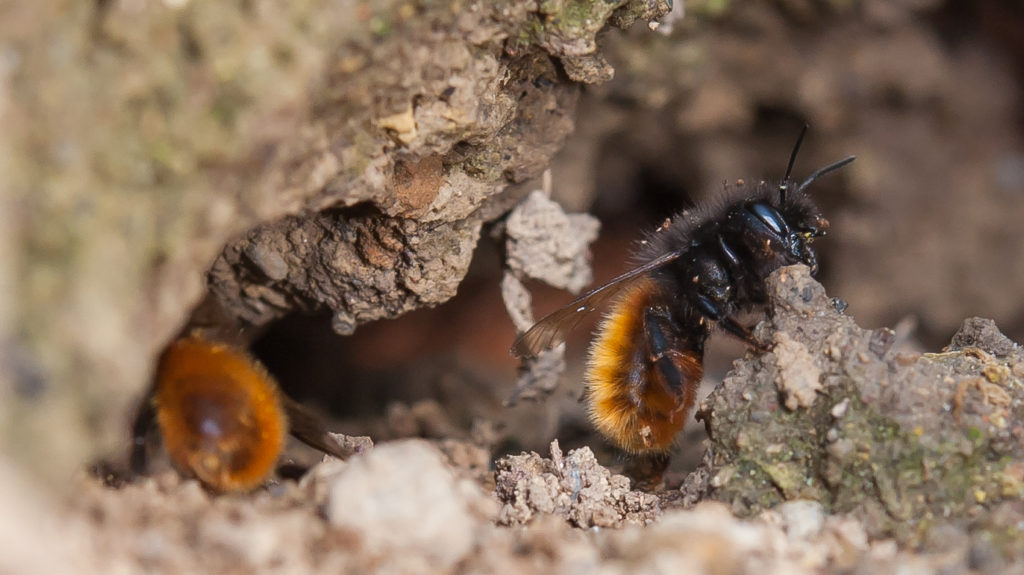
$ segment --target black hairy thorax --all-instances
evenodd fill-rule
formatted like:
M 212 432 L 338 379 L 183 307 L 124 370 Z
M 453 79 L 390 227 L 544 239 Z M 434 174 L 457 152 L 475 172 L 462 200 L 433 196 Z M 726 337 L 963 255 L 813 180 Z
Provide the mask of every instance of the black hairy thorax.
M 816 272 L 817 260 L 810 244 L 814 238 L 824 235 L 828 224 L 803 190 L 782 197 L 778 189 L 788 187 L 789 181 L 777 186 L 761 181 L 752 187 L 740 180 L 727 189 L 724 200 L 703 210 L 682 212 L 647 237 L 637 252 L 637 261 L 649 261 L 676 251 L 682 256 L 652 273 L 673 312 L 681 318 L 703 317 L 714 322 L 729 316 L 741 309 L 765 303 L 764 279 L 779 267 L 803 262 Z

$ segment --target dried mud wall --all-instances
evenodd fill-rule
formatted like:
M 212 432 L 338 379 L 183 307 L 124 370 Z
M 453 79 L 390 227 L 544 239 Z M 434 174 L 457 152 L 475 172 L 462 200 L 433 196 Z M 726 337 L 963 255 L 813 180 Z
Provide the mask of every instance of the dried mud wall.
M 831 513 L 857 517 L 871 538 L 893 537 L 901 544 L 935 553 L 969 542 L 975 549 L 995 549 L 997 555 L 1020 562 L 1024 557 L 1021 542 L 1024 508 L 1024 348 L 1005 337 L 991 320 L 968 318 L 943 353 L 919 353 L 899 350 L 895 333 L 887 328 L 867 330 L 857 325 L 842 300 L 830 298 L 802 265 L 776 271 L 768 283 L 771 313 L 755 334 L 773 350 L 764 354 L 748 354 L 701 404 L 697 417 L 704 421 L 711 442 L 702 465 L 688 476 L 682 490 L 685 501 L 722 500 L 738 516 L 750 516 L 788 501 L 809 500 L 820 502 Z
M 243 496 L 216 496 L 172 471 L 126 483 L 80 474 L 71 512 L 60 515 L 33 499 L 18 498 L 7 520 L 24 526 L 11 539 L 30 551 L 12 555 L 38 572 L 99 573 L 146 570 L 169 573 L 317 571 L 404 573 L 539 573 L 562 572 L 643 573 L 1020 573 L 1022 547 L 1024 352 L 987 320 L 967 320 L 946 352 L 926 354 L 900 351 L 890 329 L 861 329 L 800 265 L 775 272 L 767 283 L 772 312 L 756 333 L 769 351 L 747 353 L 699 410 L 711 437 L 704 463 L 679 487 L 640 491 L 625 477 L 602 465 L 588 446 L 563 450 L 556 439 L 545 455 L 526 453 L 495 458 L 483 438 L 457 437 L 450 428 L 431 440 L 419 438 L 384 442 L 346 461 L 326 457 L 297 480 L 282 480 Z M 43 538 L 54 541 L 44 556 L 34 552 Z M 0 495 L 13 484 L 0 467 Z
M 570 131 L 581 84 L 606 80 L 613 72 L 597 52 L 595 37 L 604 28 L 657 18 L 669 9 L 665 1 L 455 2 L 83 2 L 3 3 L 0 8 L 0 114 L 3 118 L 0 229 L 0 444 L 20 462 L 57 479 L 91 456 L 122 444 L 132 402 L 138 400 L 159 347 L 183 325 L 204 291 L 204 271 L 211 267 L 210 285 L 225 316 L 245 325 L 260 325 L 292 309 L 330 309 L 338 332 L 349 333 L 360 323 L 450 299 L 470 261 L 482 223 L 500 215 L 513 203 L 510 188 L 539 174 Z

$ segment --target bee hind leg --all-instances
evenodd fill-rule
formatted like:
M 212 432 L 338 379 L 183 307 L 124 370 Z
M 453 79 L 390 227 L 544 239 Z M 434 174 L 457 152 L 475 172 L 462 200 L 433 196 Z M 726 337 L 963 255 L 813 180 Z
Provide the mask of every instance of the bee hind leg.
M 671 461 L 669 453 L 655 452 L 654 453 L 634 454 L 628 456 L 622 472 L 633 481 L 633 488 L 648 491 L 656 491 L 664 488 L 665 475 Z

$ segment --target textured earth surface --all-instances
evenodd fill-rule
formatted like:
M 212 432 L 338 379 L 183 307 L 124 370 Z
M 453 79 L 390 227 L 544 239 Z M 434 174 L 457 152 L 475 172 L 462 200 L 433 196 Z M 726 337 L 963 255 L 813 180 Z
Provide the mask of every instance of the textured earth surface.
M 1024 251 L 1023 10 L 1007 0 L 792 0 L 764 3 L 644 0 L 239 2 L 53 2 L 0 2 L 0 425 L 0 571 L 16 573 L 488 572 L 1021 573 L 1024 481 L 1022 378 Z M 662 486 L 640 491 L 622 474 L 626 462 L 593 433 L 579 406 L 580 364 L 590 330 L 582 325 L 562 348 L 519 367 L 506 353 L 516 331 L 586 287 L 623 272 L 631 242 L 677 209 L 714 199 L 724 180 L 781 177 L 795 135 L 805 121 L 812 126 L 794 171 L 797 178 L 850 153 L 859 157 L 852 166 L 815 184 L 816 198 L 833 227 L 819 247 L 822 287 L 790 269 L 774 283 L 774 305 L 756 333 L 772 351 L 757 354 L 716 335 L 709 349 L 700 419 L 686 429 Z M 150 478 L 125 474 L 128 428 L 161 349 L 174 335 L 193 328 L 252 350 L 292 396 L 326 415 L 340 433 L 372 436 L 375 449 L 343 463 L 293 445 L 270 484 L 248 495 L 214 496 L 157 460 Z
M 968 320 L 944 353 L 894 352 L 891 330 L 862 330 L 800 266 L 781 269 L 769 281 L 773 311 L 757 332 L 770 351 L 746 355 L 700 408 L 711 438 L 704 463 L 679 486 L 637 491 L 626 477 L 600 464 L 588 446 L 564 452 L 556 439 L 545 454 L 529 453 L 493 458 L 486 438 L 386 441 L 345 461 L 328 458 L 303 470 L 298 479 L 278 479 L 252 494 L 217 496 L 172 471 L 128 480 L 107 469 L 74 478 L 75 499 L 56 507 L 9 468 L 0 477 L 0 493 L 8 503 L 5 524 L 22 526 L 6 533 L 10 551 L 0 561 L 6 572 L 69 572 L 246 573 L 303 572 L 470 573 L 486 572 L 735 573 L 905 572 L 920 573 L 1017 573 L 1024 557 L 1024 408 L 1024 348 L 1006 339 L 989 320 Z

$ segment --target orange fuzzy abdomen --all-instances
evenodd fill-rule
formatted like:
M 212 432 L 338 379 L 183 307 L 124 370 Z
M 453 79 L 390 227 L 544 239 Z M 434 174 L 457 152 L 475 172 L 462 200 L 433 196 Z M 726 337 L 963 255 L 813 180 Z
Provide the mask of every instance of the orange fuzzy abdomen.
M 682 382 L 667 382 L 663 371 L 658 369 L 649 349 L 644 322 L 645 314 L 649 306 L 656 305 L 657 288 L 651 280 L 643 280 L 618 298 L 600 326 L 598 335 L 591 346 L 586 376 L 586 387 L 590 419 L 598 430 L 624 450 L 634 453 L 665 451 L 671 447 L 678 432 L 684 427 L 687 416 L 695 401 L 696 391 L 702 376 L 702 338 L 693 349 L 679 348 L 661 359 L 671 361 L 682 378 Z
M 162 356 L 157 374 L 154 400 L 158 422 L 168 454 L 178 467 L 197 476 L 204 483 L 218 491 L 248 490 L 262 483 L 273 470 L 284 445 L 287 428 L 287 421 L 276 384 L 261 366 L 247 355 L 228 346 L 189 336 L 171 344 Z

